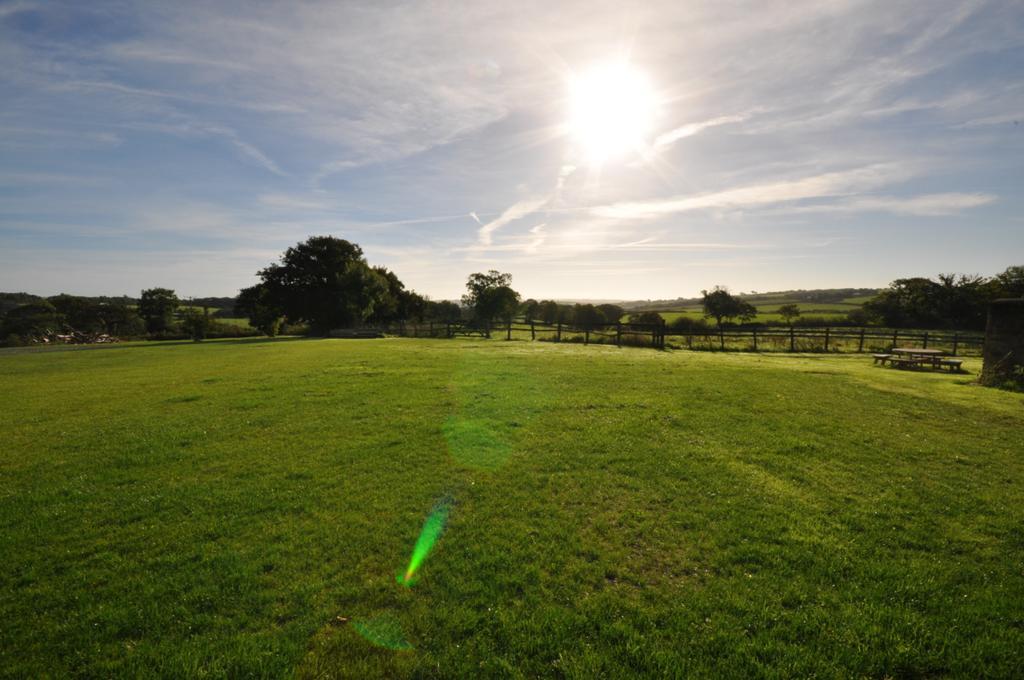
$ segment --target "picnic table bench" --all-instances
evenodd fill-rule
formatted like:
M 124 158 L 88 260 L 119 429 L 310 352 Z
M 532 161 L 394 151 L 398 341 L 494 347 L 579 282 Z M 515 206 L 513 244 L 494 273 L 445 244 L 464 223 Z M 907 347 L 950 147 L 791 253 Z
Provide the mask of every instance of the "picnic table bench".
M 362 339 L 381 338 L 385 337 L 383 332 L 379 329 L 367 328 L 348 328 L 344 329 L 334 329 L 329 332 L 329 337 L 333 338 L 356 339 Z
M 961 372 L 963 360 L 944 356 L 944 351 L 935 349 L 913 348 L 893 348 L 890 354 L 873 354 L 874 363 L 884 365 L 888 361 L 890 366 L 900 368 L 918 368 L 929 367 L 938 369 L 947 368 L 952 372 Z

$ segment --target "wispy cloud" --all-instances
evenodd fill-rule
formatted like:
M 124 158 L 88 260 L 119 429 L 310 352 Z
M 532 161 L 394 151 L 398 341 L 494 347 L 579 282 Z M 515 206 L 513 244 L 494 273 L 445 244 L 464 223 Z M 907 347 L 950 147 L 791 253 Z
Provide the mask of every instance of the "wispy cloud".
M 656 153 L 668 148 L 681 139 L 695 135 L 708 128 L 735 123 L 743 122 L 749 118 L 749 114 L 716 117 L 708 120 L 683 125 L 657 136 L 652 144 L 652 150 Z
M 537 263 L 552 260 L 581 273 L 574 289 L 648 296 L 655 281 L 681 295 L 699 290 L 711 272 L 738 287 L 821 285 L 825 279 L 797 280 L 753 251 L 772 247 L 776 263 L 803 255 L 808 234 L 840 238 L 888 221 L 977 234 L 957 250 L 895 245 L 856 270 L 842 270 L 848 251 L 833 245 L 815 250 L 836 285 L 886 283 L 905 266 L 993 271 L 1007 252 L 1024 246 L 1015 221 L 1024 201 L 1006 187 L 1021 170 L 1017 128 L 1022 102 L 1020 10 L 1012 0 L 932 0 L 927 4 L 878 1 L 681 3 L 669 0 L 611 7 L 578 0 L 510 4 L 488 0 L 461 6 L 372 3 L 226 5 L 189 0 L 161 5 L 110 2 L 54 3 L 24 0 L 0 4 L 0 185 L 0 235 L 11 259 L 45 258 L 23 242 L 84 243 L 157 252 L 170 241 L 198 254 L 251 246 L 276 252 L 315 232 L 354 239 L 424 293 L 461 289 L 467 267 L 485 261 L 514 270 L 516 281 L 559 296 L 568 284 Z M 606 58 L 626 43 L 659 94 L 658 131 L 646 154 L 580 170 L 565 133 L 565 73 Z M 102 261 L 139 281 L 144 273 L 125 256 Z M 210 293 L 238 288 L 221 272 L 222 284 Z M 660 276 L 629 280 L 635 271 L 658 271 Z M 984 208 L 984 226 L 964 215 Z M 700 281 L 683 270 L 703 269 Z
M 503 227 L 536 211 L 542 207 L 549 201 L 548 197 L 535 197 L 521 200 L 509 207 L 496 218 L 478 228 L 478 242 L 484 246 L 491 246 L 494 233 Z
M 619 219 L 649 219 L 672 214 L 711 208 L 738 208 L 746 206 L 763 205 L 848 194 L 864 191 L 907 179 L 907 170 L 895 165 L 879 164 L 850 170 L 826 173 L 794 180 L 761 184 L 696 195 L 686 195 L 646 201 L 624 202 L 594 207 L 590 211 L 594 216 Z
M 997 195 L 985 193 L 964 193 L 950 192 L 944 193 L 897 197 L 893 196 L 863 196 L 845 199 L 833 203 L 817 205 L 801 206 L 796 211 L 808 212 L 829 213 L 886 212 L 899 215 L 908 215 L 930 217 L 937 217 L 954 215 L 969 209 L 991 204 L 997 200 Z
M 137 122 L 127 123 L 122 126 L 126 129 L 144 130 L 179 136 L 210 136 L 219 137 L 225 140 L 241 154 L 265 169 L 279 176 L 287 176 L 285 172 L 257 146 L 245 140 L 233 129 L 222 125 L 207 123 L 189 116 L 176 116 L 177 120 L 173 122 Z

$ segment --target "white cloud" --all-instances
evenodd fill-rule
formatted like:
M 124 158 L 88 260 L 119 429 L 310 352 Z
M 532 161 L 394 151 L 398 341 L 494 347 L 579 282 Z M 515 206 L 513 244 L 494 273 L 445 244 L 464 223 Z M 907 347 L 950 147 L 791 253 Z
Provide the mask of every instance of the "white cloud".
M 808 206 L 800 206 L 796 211 L 807 212 L 884 212 L 905 215 L 936 217 L 953 215 L 969 209 L 991 204 L 998 199 L 996 195 L 984 193 L 964 193 L 950 192 L 903 197 L 885 196 L 861 196 L 842 200 L 836 203 Z
M 481 245 L 488 246 L 492 244 L 493 233 L 505 226 L 530 214 L 541 208 L 549 201 L 548 197 L 535 197 L 519 201 L 508 208 L 497 218 L 481 226 L 478 230 L 478 240 Z
M 648 219 L 671 214 L 710 208 L 740 208 L 745 206 L 764 205 L 856 193 L 906 179 L 908 175 L 906 169 L 890 164 L 878 164 L 856 169 L 826 173 L 794 180 L 760 184 L 702 194 L 676 196 L 665 199 L 618 203 L 593 207 L 590 212 L 593 216 L 617 219 Z
M 655 139 L 652 145 L 652 151 L 657 152 L 672 146 L 678 140 L 695 135 L 708 128 L 745 121 L 749 118 L 749 114 L 722 116 L 699 122 L 686 124 L 659 135 Z

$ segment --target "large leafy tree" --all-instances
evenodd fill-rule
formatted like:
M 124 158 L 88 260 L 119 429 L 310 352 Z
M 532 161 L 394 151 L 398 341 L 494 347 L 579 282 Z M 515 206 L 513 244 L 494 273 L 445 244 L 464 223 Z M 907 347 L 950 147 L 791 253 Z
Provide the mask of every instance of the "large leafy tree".
M 537 316 L 544 324 L 553 324 L 562 320 L 560 308 L 557 302 L 550 300 L 544 300 L 539 303 L 537 312 Z
M 386 310 L 391 298 L 391 290 L 387 276 L 369 266 L 360 247 L 346 240 L 329 236 L 315 236 L 288 249 L 278 262 L 258 272 L 265 290 L 258 296 L 269 307 L 293 322 L 307 322 L 314 333 L 325 333 L 334 328 L 343 328 L 361 325 L 371 319 L 378 310 Z
M 241 290 L 235 302 L 234 308 L 236 313 L 248 317 L 250 325 L 268 336 L 273 337 L 277 335 L 283 322 L 283 312 L 270 297 L 269 287 L 262 283 Z
M 3 320 L 2 336 L 16 336 L 22 338 L 39 335 L 49 332 L 59 330 L 62 318 L 53 305 L 44 300 L 19 306 L 8 311 Z
M 971 275 L 940 274 L 937 281 L 922 277 L 898 279 L 863 306 L 864 310 L 871 318 L 891 327 L 944 328 L 979 329 L 984 327 L 988 303 L 1001 295 L 1000 279 L 991 280 Z
M 426 313 L 426 300 L 415 292 L 407 289 L 394 272 L 384 267 L 373 267 L 373 271 L 383 278 L 387 285 L 387 292 L 377 304 L 369 320 L 378 323 L 383 323 L 399 320 L 413 320 L 422 321 Z
M 174 290 L 163 288 L 153 288 L 142 291 L 138 307 L 139 315 L 143 318 L 148 332 L 158 332 L 166 330 L 172 325 L 174 312 L 180 304 Z
M 507 320 L 512 318 L 518 310 L 520 298 L 519 294 L 511 288 L 511 274 L 491 270 L 485 273 L 475 273 L 470 275 L 466 283 L 467 293 L 462 299 L 464 306 L 471 309 L 475 320 L 488 324 L 496 320 Z
M 136 312 L 126 304 L 115 299 L 101 298 L 89 298 L 64 294 L 47 298 L 62 318 L 64 325 L 77 331 L 89 333 L 109 333 L 115 335 L 141 335 L 145 329 L 144 322 Z
M 606 323 L 618 323 L 626 312 L 621 306 L 613 304 L 607 303 L 596 306 L 603 316 Z
M 536 300 L 531 298 L 523 302 L 520 306 L 519 312 L 523 317 L 526 322 L 530 322 L 539 317 L 540 303 Z
M 457 303 L 446 300 L 440 301 L 426 301 L 426 315 L 428 319 L 447 322 L 460 320 L 462 313 L 461 307 Z
M 592 328 L 598 325 L 605 323 L 605 318 L 601 311 L 592 304 L 584 304 L 576 303 L 573 308 L 573 323 L 580 328 Z
M 729 293 L 727 288 L 717 285 L 712 291 L 702 290 L 704 317 L 715 319 L 717 326 L 721 327 L 724 320 L 739 318 L 744 321 L 752 319 L 756 316 L 756 308 L 749 303 Z
M 1010 266 L 1006 270 L 995 277 L 995 282 L 998 296 L 1003 297 L 1024 297 L 1024 266 Z

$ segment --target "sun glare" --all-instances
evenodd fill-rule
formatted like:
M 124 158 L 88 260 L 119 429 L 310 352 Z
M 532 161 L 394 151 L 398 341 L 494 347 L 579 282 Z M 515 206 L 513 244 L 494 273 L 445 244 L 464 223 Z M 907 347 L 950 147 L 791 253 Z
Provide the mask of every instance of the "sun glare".
M 569 132 L 590 164 L 599 164 L 633 150 L 642 151 L 652 126 L 655 109 L 655 99 L 649 81 L 643 74 L 624 63 L 611 63 L 596 67 L 572 79 L 570 86 L 570 107 L 568 125 Z

